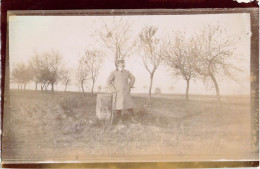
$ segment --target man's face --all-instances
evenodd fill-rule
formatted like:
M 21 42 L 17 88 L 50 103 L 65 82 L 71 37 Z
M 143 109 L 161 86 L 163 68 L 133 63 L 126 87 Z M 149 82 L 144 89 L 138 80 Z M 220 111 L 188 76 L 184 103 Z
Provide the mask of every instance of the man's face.
M 119 63 L 118 66 L 119 71 L 120 70 L 124 70 L 125 64 L 123 63 Z

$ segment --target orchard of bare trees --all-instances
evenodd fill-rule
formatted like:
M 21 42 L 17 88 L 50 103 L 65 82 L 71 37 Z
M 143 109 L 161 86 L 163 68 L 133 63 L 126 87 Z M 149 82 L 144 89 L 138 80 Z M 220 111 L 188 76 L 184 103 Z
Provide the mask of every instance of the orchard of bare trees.
M 45 91 L 50 90 L 54 93 L 54 86 L 59 82 L 64 85 L 64 91 L 66 92 L 68 86 L 72 84 L 72 80 L 73 70 L 69 70 L 65 65 L 62 56 L 56 51 L 52 50 L 41 54 L 36 54 L 31 58 L 27 64 L 23 63 L 19 63 L 15 65 L 12 71 L 11 78 L 11 82 L 16 83 L 18 87 L 18 90 L 25 90 L 27 84 L 31 82 L 35 83 L 35 90 L 37 91 L 39 85 L 41 90 L 41 91 Z M 78 83 L 81 87 L 83 93 L 85 96 L 85 82 L 91 80 L 92 84 L 92 97 L 94 88 L 102 61 L 102 55 L 99 51 L 95 51 L 87 50 L 81 58 L 80 58 L 78 67 L 76 71 L 76 78 Z
M 18 90 L 25 90 L 26 88 L 27 83 L 28 83 L 32 80 L 33 80 L 34 73 L 29 65 L 26 65 L 22 63 L 18 63 L 20 64 L 16 64 L 14 70 L 13 68 L 11 82 L 16 83 L 18 88 Z
M 165 37 L 158 35 L 159 28 L 154 26 L 145 26 L 140 30 L 133 30 L 132 24 L 126 20 L 122 18 L 113 20 L 113 24 L 108 24 L 104 21 L 99 30 L 95 30 L 97 36 L 99 40 L 99 45 L 104 51 L 96 49 L 86 49 L 78 61 L 78 65 L 75 70 L 71 70 L 66 67 L 61 54 L 57 51 L 51 50 L 32 56 L 28 63 L 19 63 L 13 66 L 11 73 L 11 82 L 16 83 L 18 90 L 25 90 L 27 84 L 31 82 L 35 84 L 35 90 L 39 90 L 39 86 L 42 92 L 48 90 L 54 92 L 56 83 L 64 84 L 64 92 L 66 92 L 68 87 L 73 84 L 74 79 L 85 97 L 86 86 L 90 87 L 92 97 L 93 95 L 95 86 L 104 58 L 108 56 L 112 56 L 114 61 L 125 58 L 135 56 L 141 57 L 143 65 L 146 70 L 150 80 L 143 88 L 147 90 L 149 101 L 152 97 L 153 81 L 157 81 L 154 76 L 161 65 L 167 67 L 172 78 L 181 77 L 186 83 L 185 95 L 187 102 L 189 99 L 189 93 L 191 81 L 201 81 L 207 86 L 212 86 L 215 90 L 217 99 L 220 101 L 220 92 L 219 85 L 223 76 L 236 80 L 235 75 L 240 69 L 236 67 L 234 60 L 235 41 L 225 33 L 221 27 L 209 25 L 200 31 L 188 36 L 185 35 L 185 32 L 176 32 L 169 36 L 169 32 L 165 32 Z M 98 86 L 98 92 L 102 88 Z
M 76 73 L 76 77 L 83 93 L 85 97 L 85 89 L 84 89 L 86 80 L 87 81 L 90 80 L 92 84 L 91 85 L 91 96 L 93 96 L 94 88 L 96 82 L 101 66 L 102 62 L 102 58 L 103 56 L 101 52 L 96 50 L 86 50 L 84 54 L 85 55 L 82 55 L 79 61 L 79 65 Z
M 154 75 L 160 64 L 163 60 L 164 56 L 164 54 L 167 50 L 167 47 L 164 43 L 163 45 L 163 40 L 156 37 L 156 33 L 158 29 L 159 28 L 154 27 L 150 26 L 152 27 L 146 27 L 141 31 L 139 35 L 140 39 L 140 47 L 142 51 L 143 51 L 141 55 L 143 62 L 144 65 L 146 69 L 149 73 L 150 77 L 149 94 L 149 100 L 151 100 L 151 95 L 153 80 Z
M 30 82 L 34 82 L 35 84 L 35 90 L 38 90 L 38 85 L 40 85 L 41 90 L 48 90 L 49 87 L 54 93 L 54 85 L 58 83 L 58 81 L 62 79 L 63 75 L 63 69 L 64 69 L 62 56 L 56 51 L 52 50 L 51 51 L 40 54 L 35 54 L 35 56 L 31 57 L 31 58 L 27 64 L 23 63 L 18 63 L 13 69 L 11 79 L 13 82 L 17 83 L 18 87 L 18 89 L 26 88 L 26 84 Z
M 243 71 L 236 66 L 236 57 L 233 53 L 235 49 L 235 42 L 232 37 L 228 37 L 219 26 L 210 26 L 206 27 L 198 33 L 187 38 L 181 33 L 175 35 L 171 44 L 164 59 L 164 63 L 169 69 L 174 77 L 181 76 L 186 82 L 186 100 L 189 101 L 189 96 L 190 80 L 201 80 L 205 85 L 209 85 L 214 87 L 216 92 L 216 96 L 219 102 L 220 100 L 220 95 L 219 84 L 223 77 L 226 77 L 231 79 L 236 80 L 236 72 Z

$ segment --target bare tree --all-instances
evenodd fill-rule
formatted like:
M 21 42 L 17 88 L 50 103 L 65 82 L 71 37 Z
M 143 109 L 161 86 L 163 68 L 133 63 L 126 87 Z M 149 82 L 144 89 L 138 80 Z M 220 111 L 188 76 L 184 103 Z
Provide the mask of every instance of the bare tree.
M 134 39 L 131 33 L 131 27 L 128 20 L 125 18 L 122 17 L 118 18 L 113 18 L 112 24 L 108 24 L 104 21 L 103 27 L 101 29 L 99 33 L 102 41 L 108 50 L 114 57 L 114 61 L 125 58 L 133 54 L 135 44 Z
M 65 87 L 64 92 L 66 92 L 67 88 L 67 86 L 71 84 L 72 80 L 70 76 L 70 74 L 69 70 L 66 70 L 64 69 L 61 74 L 61 79 L 60 79 L 62 83 Z
M 32 80 L 34 81 L 35 85 L 35 90 L 37 91 L 38 82 L 39 84 L 41 81 L 41 65 L 42 67 L 41 62 L 41 60 L 39 55 L 37 54 L 35 54 L 31 59 L 29 62 L 30 68 L 31 66 L 33 76 Z
M 87 62 L 85 57 L 81 57 L 79 60 L 79 64 L 77 69 L 76 74 L 77 81 L 79 84 L 85 98 L 85 94 L 84 85 L 85 81 L 88 80 L 89 76 L 90 75 L 89 70 L 86 64 L 86 62 Z
M 194 65 L 196 55 L 197 54 L 193 53 L 192 46 L 194 40 L 193 38 L 187 39 L 185 39 L 184 35 L 183 35 L 179 33 L 175 35 L 175 36 L 173 44 L 168 48 L 166 56 L 164 61 L 167 66 L 174 76 L 182 76 L 182 77 L 186 82 L 186 101 L 190 100 L 189 99 L 189 92 L 190 82 L 192 78 L 196 77 L 196 73 Z
M 23 73 L 25 69 L 25 65 L 20 63 L 18 64 L 16 64 L 13 69 L 12 71 L 12 75 L 11 78 L 12 82 L 17 83 L 18 87 L 18 90 L 22 89 L 23 78 L 22 80 Z
M 44 55 L 45 56 L 44 59 L 46 59 L 46 63 L 48 64 L 49 74 L 49 82 L 51 86 L 51 90 L 54 91 L 54 84 L 59 80 L 61 73 L 63 65 L 62 58 L 62 56 L 56 51 L 52 50 Z
M 90 74 L 90 78 L 92 82 L 91 95 L 92 96 L 93 96 L 93 92 L 95 83 L 97 79 L 97 78 L 100 68 L 102 61 L 102 56 L 101 52 L 99 52 L 95 50 L 86 50 L 84 56 L 82 57 L 85 57 L 85 63 Z
M 30 66 L 26 66 L 26 68 L 23 76 L 23 80 L 24 90 L 26 89 L 26 85 L 33 79 L 33 75 L 32 70 Z
M 155 37 L 155 35 L 158 29 L 156 27 L 150 26 L 152 27 L 147 27 L 143 28 L 139 35 L 140 41 L 141 41 L 140 45 L 142 52 L 143 50 L 142 60 L 143 58 L 143 63 L 147 71 L 149 72 L 150 76 L 149 98 L 150 101 L 151 99 L 151 94 L 153 82 L 153 79 L 155 72 L 158 68 L 160 63 L 162 62 L 165 50 L 166 50 L 166 45 L 162 41 Z
M 33 55 L 29 61 L 29 64 L 32 70 L 33 77 L 32 81 L 33 80 L 35 84 L 35 90 L 37 90 L 38 86 L 39 83 L 42 91 L 45 89 L 46 91 L 50 83 L 49 78 L 50 80 L 50 75 L 51 73 L 49 67 L 49 62 L 47 57 L 46 55 L 48 54 L 44 53 L 38 54 L 36 53 L 34 56 Z
M 50 83 L 49 80 L 50 73 L 48 67 L 42 65 L 42 67 L 40 67 L 40 77 L 41 91 L 45 90 L 43 89 L 47 90 Z
M 205 83 L 208 79 L 213 83 L 215 88 L 218 101 L 220 101 L 220 94 L 218 80 L 224 75 L 236 81 L 235 75 L 238 71 L 242 71 L 234 65 L 239 61 L 234 57 L 233 53 L 235 48 L 235 42 L 232 37 L 228 37 L 219 26 L 209 26 L 202 30 L 200 34 L 196 38 L 194 42 L 193 52 L 197 54 L 196 61 L 196 69 L 199 74 L 203 76 Z
M 31 69 L 31 67 L 30 66 L 26 66 L 24 63 L 20 63 L 16 65 L 15 66 L 12 72 L 12 81 L 18 84 L 18 90 L 20 89 L 24 89 L 25 91 L 27 83 L 29 83 L 32 79 L 33 75 Z
M 57 84 L 59 79 L 60 79 L 63 66 L 63 62 L 62 57 L 57 51 L 51 50 L 51 51 L 43 53 L 39 55 L 38 54 L 31 59 L 30 64 L 32 68 L 34 82 L 36 83 L 36 91 L 37 89 L 37 84 L 40 83 L 41 85 L 41 90 L 47 90 L 49 85 L 51 85 L 51 89 L 54 93 L 54 85 Z

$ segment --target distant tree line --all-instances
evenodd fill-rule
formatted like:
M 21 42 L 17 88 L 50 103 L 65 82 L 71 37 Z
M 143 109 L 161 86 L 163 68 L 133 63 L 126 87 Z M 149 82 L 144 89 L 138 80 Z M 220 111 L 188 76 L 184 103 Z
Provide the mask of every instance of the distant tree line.
M 12 73 L 11 80 L 16 83 L 18 84 L 18 90 L 25 90 L 26 88 L 26 84 L 32 81 L 33 82 L 35 83 L 35 90 L 38 90 L 39 85 L 41 90 L 48 90 L 49 87 L 51 87 L 51 91 L 54 91 L 54 85 L 60 80 L 62 80 L 65 75 L 65 69 L 63 65 L 63 63 L 62 56 L 56 51 L 52 50 L 41 54 L 37 54 L 30 58 L 29 62 L 27 64 L 23 63 L 19 63 L 14 66 Z
M 57 51 L 51 50 L 51 51 L 39 54 L 35 54 L 34 56 L 30 58 L 29 62 L 27 64 L 23 63 L 19 63 L 15 65 L 12 71 L 11 78 L 11 82 L 18 84 L 18 90 L 26 90 L 26 85 L 30 82 L 35 82 L 35 90 L 37 91 L 39 85 L 41 91 L 45 91 L 49 90 L 54 92 L 54 86 L 59 82 L 64 85 L 64 91 L 66 92 L 68 86 L 72 84 L 72 80 L 71 75 L 74 73 L 76 74 L 76 79 L 81 88 L 85 96 L 84 88 L 85 88 L 84 84 L 87 80 L 92 82 L 92 89 L 91 91 L 93 96 L 93 91 L 94 87 L 99 71 L 102 61 L 102 56 L 100 52 L 92 50 L 86 50 L 83 56 L 80 57 L 79 61 L 79 65 L 77 71 L 75 72 L 67 68 L 64 63 L 63 58 Z

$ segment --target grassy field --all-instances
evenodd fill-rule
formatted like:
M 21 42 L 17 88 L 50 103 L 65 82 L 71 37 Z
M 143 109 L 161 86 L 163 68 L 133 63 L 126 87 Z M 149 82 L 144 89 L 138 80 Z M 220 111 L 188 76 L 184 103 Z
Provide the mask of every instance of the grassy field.
M 186 102 L 183 95 L 156 95 L 152 100 L 151 104 L 147 104 L 147 100 L 144 94 L 135 94 L 133 97 L 135 105 L 134 110 L 136 123 L 127 120 L 120 124 L 116 125 L 111 125 L 107 122 L 98 120 L 95 114 L 95 108 L 96 96 L 91 97 L 88 93 L 85 98 L 81 93 L 72 92 L 62 93 L 64 92 L 45 93 L 30 91 L 18 91 L 12 90 L 10 96 L 10 112 L 5 112 L 4 118 L 3 161 L 9 162 L 22 160 L 27 161 L 60 161 L 64 160 L 75 161 L 86 161 L 91 160 L 98 161 L 114 159 L 117 161 L 124 161 L 126 158 L 133 161 L 157 160 L 162 157 L 164 161 L 170 160 L 187 161 L 197 160 L 201 161 L 206 160 L 235 159 L 251 159 L 257 157 L 250 152 L 250 101 L 249 96 L 231 96 L 222 98 L 222 102 L 219 106 L 213 96 L 191 96 L 190 102 Z

